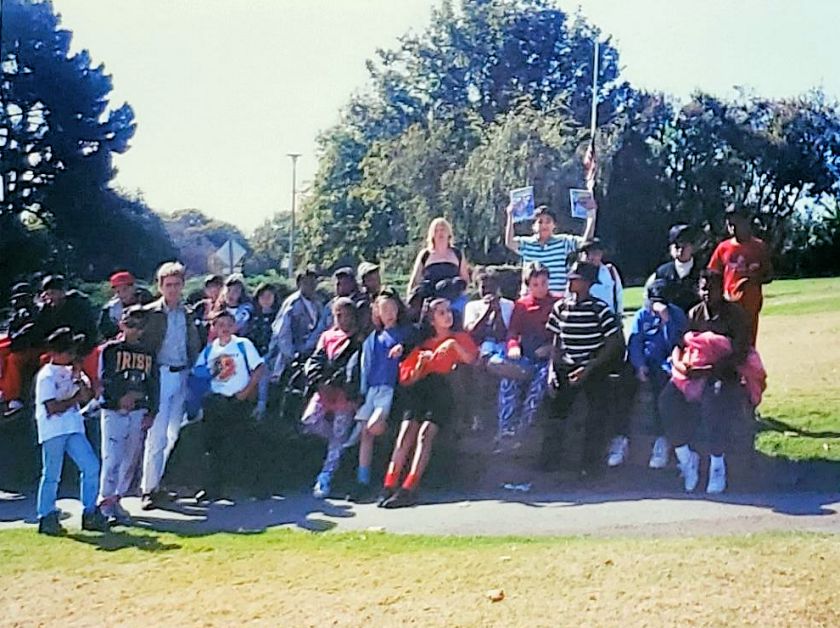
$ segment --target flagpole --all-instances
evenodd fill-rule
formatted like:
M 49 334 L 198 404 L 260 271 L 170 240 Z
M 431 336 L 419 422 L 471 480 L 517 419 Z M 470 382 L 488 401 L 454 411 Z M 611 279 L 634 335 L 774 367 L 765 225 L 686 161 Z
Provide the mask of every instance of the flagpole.
M 590 140 L 594 145 L 597 117 L 598 91 L 599 57 L 599 43 L 596 37 L 594 44 L 593 74 L 592 89 L 592 103 L 590 129 Z

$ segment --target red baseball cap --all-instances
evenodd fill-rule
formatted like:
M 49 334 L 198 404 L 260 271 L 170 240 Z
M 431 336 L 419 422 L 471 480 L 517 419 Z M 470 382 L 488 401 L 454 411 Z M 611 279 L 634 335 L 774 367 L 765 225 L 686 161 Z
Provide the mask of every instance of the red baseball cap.
M 110 284 L 112 288 L 123 287 L 123 286 L 134 285 L 135 279 L 131 273 L 127 271 L 120 271 L 110 275 Z

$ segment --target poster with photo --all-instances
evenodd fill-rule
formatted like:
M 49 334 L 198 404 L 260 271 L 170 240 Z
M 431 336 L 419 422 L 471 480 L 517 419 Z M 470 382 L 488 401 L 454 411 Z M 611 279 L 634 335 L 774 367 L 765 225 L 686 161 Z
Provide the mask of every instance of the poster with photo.
M 512 217 L 514 222 L 519 222 L 533 219 L 535 211 L 535 206 L 533 186 L 524 187 L 510 190 L 510 200 L 512 207 Z
M 593 193 L 586 189 L 576 189 L 572 188 L 570 192 L 571 215 L 573 218 L 584 219 L 588 218 L 590 212 L 595 210 L 596 206 L 596 202 Z

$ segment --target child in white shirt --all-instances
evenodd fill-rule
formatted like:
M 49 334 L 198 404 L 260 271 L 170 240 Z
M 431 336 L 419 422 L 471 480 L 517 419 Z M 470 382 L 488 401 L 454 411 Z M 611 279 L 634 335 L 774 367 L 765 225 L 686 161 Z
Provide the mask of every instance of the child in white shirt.
M 82 529 L 103 532 L 109 531 L 108 522 L 96 505 L 99 488 L 99 461 L 84 432 L 84 421 L 79 407 L 93 398 L 90 383 L 82 373 L 73 368 L 78 340 L 68 327 L 56 329 L 47 339 L 48 361 L 37 374 L 35 392 L 38 441 L 42 450 L 42 469 L 37 498 L 38 533 L 56 536 L 65 532 L 59 521 L 56 501 L 65 453 L 75 462 L 80 472 L 80 498 L 83 504 Z

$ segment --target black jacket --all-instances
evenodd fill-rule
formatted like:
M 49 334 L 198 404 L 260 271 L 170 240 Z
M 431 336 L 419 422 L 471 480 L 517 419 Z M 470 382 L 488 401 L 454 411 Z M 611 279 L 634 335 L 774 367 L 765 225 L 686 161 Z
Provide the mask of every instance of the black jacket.
M 159 395 L 158 371 L 154 355 L 140 346 L 130 344 L 121 340 L 113 340 L 104 344 L 101 349 L 100 365 L 101 371 L 100 376 L 103 389 L 103 406 L 108 409 L 119 409 L 119 399 L 127 393 L 136 393 L 139 399 L 136 404 L 136 409 L 145 408 L 153 413 L 157 410 Z
M 665 298 L 671 303 L 678 306 L 686 313 L 701 301 L 697 292 L 699 281 L 699 275 L 702 267 L 695 257 L 693 267 L 686 277 L 680 278 L 676 270 L 676 266 L 673 260 L 659 266 L 655 272 L 655 278 L 665 281 Z
M 315 392 L 320 386 L 327 386 L 341 389 L 348 399 L 355 400 L 360 399 L 361 365 L 361 342 L 359 336 L 355 334 L 341 351 L 330 359 L 323 347 L 318 348 L 306 361 L 304 369 L 308 385 L 308 392 Z
M 87 355 L 97 343 L 98 335 L 93 311 L 87 298 L 81 293 L 75 290 L 71 290 L 66 293 L 65 299 L 60 307 L 45 305 L 40 308 L 35 317 L 32 335 L 32 346 L 43 346 L 51 333 L 60 327 L 68 327 L 76 334 L 84 334 L 86 339 L 81 348 L 80 355 Z

